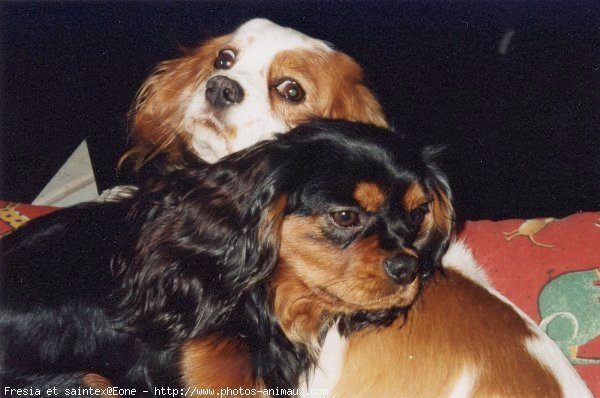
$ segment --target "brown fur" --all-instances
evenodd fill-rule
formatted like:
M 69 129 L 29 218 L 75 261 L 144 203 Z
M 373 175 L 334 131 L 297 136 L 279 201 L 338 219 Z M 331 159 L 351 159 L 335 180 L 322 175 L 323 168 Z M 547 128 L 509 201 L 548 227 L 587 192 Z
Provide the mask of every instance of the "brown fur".
M 380 105 L 365 83 L 362 69 L 349 55 L 333 51 L 299 50 L 297 51 L 284 51 L 276 55 L 269 71 L 269 85 L 274 84 L 283 77 L 293 76 L 306 92 L 305 100 L 300 103 L 294 104 L 282 98 L 272 89 L 270 96 L 273 107 L 282 120 L 286 121 L 291 128 L 314 117 L 336 118 L 372 124 L 382 127 L 387 127 L 387 122 Z
M 360 206 L 366 210 L 370 212 L 376 212 L 385 202 L 385 194 L 379 185 L 373 182 L 368 182 L 367 181 L 358 183 L 355 189 L 353 196 Z
M 360 332 L 352 336 L 349 343 L 342 372 L 343 377 L 334 391 L 333 397 L 354 397 L 358 398 L 385 397 L 447 397 L 466 365 L 480 376 L 473 392 L 473 397 L 561 397 L 560 388 L 551 374 L 531 356 L 523 344 L 526 339 L 534 336 L 523 319 L 508 305 L 477 284 L 454 271 L 448 270 L 445 277 L 438 275 L 424 290 L 422 295 L 409 312 L 406 321 L 400 320 L 388 328 Z M 381 358 L 385 358 L 385 365 L 373 366 L 381 362 Z M 506 375 L 519 374 L 517 380 Z
M 287 195 L 283 193 L 265 213 L 265 216 L 261 219 L 258 238 L 260 243 L 260 249 L 264 249 L 268 244 L 275 247 L 279 245 L 279 241 L 281 234 L 281 230 L 283 223 L 283 219 L 287 202 Z
M 433 199 L 430 204 L 430 210 L 435 228 L 439 231 L 449 235 L 454 227 L 454 218 L 455 220 L 454 210 L 449 198 L 441 190 L 437 189 L 433 191 Z
M 262 389 L 263 387 L 259 383 L 255 383 L 250 362 L 250 354 L 244 342 L 239 338 L 230 338 L 216 335 L 201 339 L 195 339 L 184 347 L 181 362 L 184 385 L 195 387 L 201 389 L 214 389 L 218 391 L 225 388 Z M 230 395 L 219 395 L 226 397 L 237 397 L 237 393 Z M 264 397 L 259 392 L 255 395 L 247 395 L 254 397 Z
M 110 387 L 113 387 L 112 383 L 104 377 L 98 374 L 92 373 L 88 373 L 90 374 L 85 374 L 82 378 L 82 382 L 87 386 L 96 389 L 104 390 Z M 107 398 L 119 398 L 119 396 L 111 394 L 107 395 L 103 394 L 102 397 Z
M 408 188 L 403 197 L 403 204 L 404 208 L 410 211 L 411 210 L 415 209 L 423 204 L 427 202 L 427 198 L 423 189 L 419 183 L 413 182 Z

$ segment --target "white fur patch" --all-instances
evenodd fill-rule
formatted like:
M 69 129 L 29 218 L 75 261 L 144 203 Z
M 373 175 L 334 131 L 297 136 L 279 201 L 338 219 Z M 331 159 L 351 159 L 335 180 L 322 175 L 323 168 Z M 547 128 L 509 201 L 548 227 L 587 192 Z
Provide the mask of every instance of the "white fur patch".
M 311 396 L 307 393 L 312 389 L 325 389 L 332 392 L 334 386 L 336 385 L 340 377 L 347 345 L 347 340 L 339 334 L 337 325 L 333 325 L 328 331 L 322 346 L 316 368 L 310 374 L 304 375 L 304 379 L 300 384 L 300 388 L 304 389 L 302 397 Z
M 538 328 L 536 327 L 532 329 L 536 336 L 530 339 L 525 342 L 527 348 L 530 353 L 556 377 L 557 381 L 561 387 L 564 397 L 573 398 L 594 398 L 586 385 L 581 379 L 579 375 L 562 352 L 551 339 Z
M 477 376 L 476 372 L 470 369 L 466 368 L 462 372 L 460 377 L 456 382 L 448 398 L 467 398 L 472 396 L 473 390 L 477 380 Z
M 138 188 L 132 185 L 118 185 L 104 191 L 93 201 L 100 202 L 116 202 L 132 197 Z
M 471 251 L 463 241 L 453 241 L 442 259 L 442 267 L 449 269 L 454 269 L 466 277 L 484 287 L 489 289 L 493 289 L 488 277 L 484 270 L 478 265 L 473 256 Z M 494 290 L 495 296 L 500 294 Z
M 244 92 L 244 98 L 242 102 L 231 106 L 227 109 L 216 113 L 206 99 L 206 82 L 202 82 L 192 94 L 185 110 L 184 121 L 184 129 L 192 134 L 192 143 L 199 156 L 206 161 L 213 162 L 226 155 L 252 145 L 261 140 L 270 138 L 276 133 L 288 131 L 290 127 L 285 121 L 275 115 L 270 105 L 268 74 L 272 62 L 277 54 L 283 51 L 304 49 L 326 51 L 332 51 L 325 42 L 310 37 L 292 29 L 283 27 L 265 19 L 253 19 L 240 26 L 233 34 L 229 43 L 223 47 L 233 49 L 236 53 L 234 66 L 227 70 L 216 70 L 206 80 L 218 75 L 227 77 L 239 83 Z M 236 130 L 237 134 L 232 138 L 208 128 L 202 121 L 209 119 L 211 123 Z

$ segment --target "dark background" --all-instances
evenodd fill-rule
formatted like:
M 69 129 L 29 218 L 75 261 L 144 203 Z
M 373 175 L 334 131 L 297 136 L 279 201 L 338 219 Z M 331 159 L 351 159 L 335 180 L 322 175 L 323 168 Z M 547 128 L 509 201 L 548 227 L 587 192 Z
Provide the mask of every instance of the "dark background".
M 227 33 L 250 18 L 261 16 L 332 43 L 361 62 L 371 83 L 397 130 L 419 137 L 425 143 L 447 144 L 446 159 L 460 213 L 468 219 L 567 215 L 576 211 L 600 209 L 600 2 L 396 2 L 379 1 L 203 2 L 0 2 L 1 45 L 1 185 L 0 198 L 27 202 L 33 199 L 83 138 L 87 138 L 100 190 L 116 183 L 114 165 L 126 145 L 126 114 L 138 87 L 157 62 L 177 56 L 179 46 L 195 46 L 205 37 Z M 515 32 L 504 55 L 498 49 L 503 36 L 511 30 Z

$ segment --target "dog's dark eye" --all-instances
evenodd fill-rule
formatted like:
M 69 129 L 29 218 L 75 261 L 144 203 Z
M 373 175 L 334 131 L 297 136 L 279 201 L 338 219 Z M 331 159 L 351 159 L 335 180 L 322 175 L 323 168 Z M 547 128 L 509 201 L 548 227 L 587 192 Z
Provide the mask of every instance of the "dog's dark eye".
M 220 51 L 214 63 L 214 67 L 218 69 L 229 69 L 233 66 L 235 62 L 236 54 L 233 50 L 229 49 L 225 49 Z
M 429 211 L 429 205 L 428 203 L 420 206 L 412 210 L 409 214 L 410 221 L 413 226 L 419 226 L 423 221 L 425 216 Z
M 294 102 L 299 102 L 304 99 L 305 93 L 301 86 L 295 81 L 290 79 L 285 79 L 280 81 L 272 87 L 277 91 L 279 95 L 288 100 Z
M 340 211 L 330 213 L 331 218 L 336 225 L 343 228 L 355 227 L 360 225 L 360 220 L 359 215 L 357 212 L 346 210 Z

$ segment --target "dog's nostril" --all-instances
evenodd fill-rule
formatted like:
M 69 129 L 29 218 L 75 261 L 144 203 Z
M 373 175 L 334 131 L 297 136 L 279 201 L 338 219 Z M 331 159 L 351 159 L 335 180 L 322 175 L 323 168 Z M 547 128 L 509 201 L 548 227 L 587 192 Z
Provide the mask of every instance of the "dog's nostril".
M 383 265 L 386 272 L 395 283 L 400 284 L 410 284 L 415 280 L 419 273 L 419 263 L 417 258 L 406 256 L 396 256 L 385 261 Z
M 213 105 L 219 107 L 226 107 L 242 101 L 244 97 L 244 92 L 239 83 L 224 76 L 219 75 L 211 78 L 207 81 L 205 95 L 208 101 Z
M 234 92 L 233 94 L 231 90 L 226 88 L 223 92 L 223 97 L 228 101 L 234 103 L 232 102 L 236 102 L 236 96 Z

